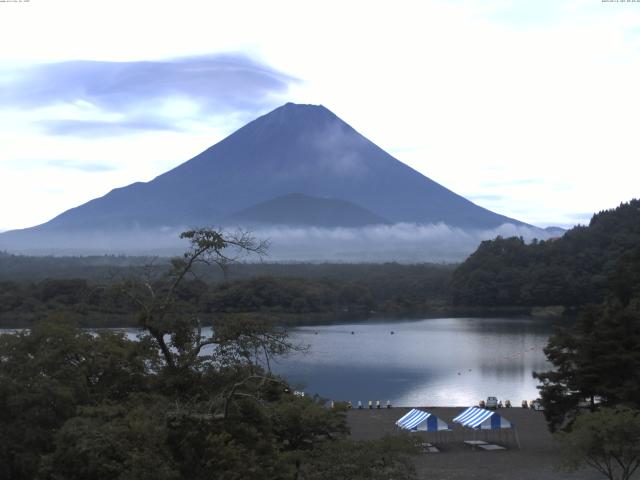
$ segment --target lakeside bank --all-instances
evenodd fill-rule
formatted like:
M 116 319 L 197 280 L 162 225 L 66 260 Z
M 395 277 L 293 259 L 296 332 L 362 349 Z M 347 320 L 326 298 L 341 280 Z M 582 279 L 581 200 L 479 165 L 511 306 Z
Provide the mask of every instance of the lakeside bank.
M 459 426 L 451 421 L 465 408 L 457 407 L 415 407 L 428 411 L 447 423 L 452 427 L 452 431 L 438 434 L 439 442 L 431 434 L 417 433 L 410 433 L 424 438 L 438 447 L 440 453 L 424 453 L 413 457 L 419 479 L 458 480 L 466 479 L 481 480 L 598 480 L 603 477 L 595 471 L 587 470 L 571 473 L 558 470 L 561 458 L 557 443 L 548 430 L 542 412 L 520 408 L 498 409 L 499 413 L 514 424 L 517 430 L 521 448 L 505 433 L 502 437 L 503 441 L 498 441 L 498 436 L 490 438 L 491 442 L 505 446 L 505 450 L 493 451 L 473 450 L 462 440 L 480 438 L 482 434 Z M 395 421 L 408 412 L 411 408 L 393 408 L 389 409 L 377 409 L 349 410 L 346 417 L 354 440 L 369 440 L 381 438 L 386 435 L 398 435 L 403 433 L 395 427 Z

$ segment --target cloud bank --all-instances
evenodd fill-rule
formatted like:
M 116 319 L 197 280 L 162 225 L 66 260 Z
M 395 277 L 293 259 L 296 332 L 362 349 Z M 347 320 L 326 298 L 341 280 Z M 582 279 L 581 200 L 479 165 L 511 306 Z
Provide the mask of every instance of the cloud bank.
M 162 61 L 139 61 L 117 62 L 95 61 L 71 61 L 45 64 L 9 71 L 0 76 L 0 103 L 4 108 L 29 109 L 66 106 L 75 107 L 85 118 L 59 118 L 42 121 L 38 124 L 47 133 L 58 135 L 117 135 L 129 131 L 152 130 L 180 130 L 175 117 L 190 117 L 195 121 L 204 117 L 244 113 L 250 117 L 273 105 L 273 97 L 285 94 L 290 85 L 298 81 L 242 54 L 217 54 L 215 55 L 185 57 Z
M 406 263 L 441 262 L 460 262 L 476 250 L 481 241 L 502 237 L 520 236 L 526 241 L 547 239 L 553 235 L 541 229 L 504 223 L 496 229 L 484 230 L 464 230 L 441 223 L 425 225 L 399 223 L 392 225 L 375 225 L 359 228 L 333 228 L 269 226 L 254 229 L 251 233 L 256 239 L 268 241 L 270 245 L 266 261 L 288 262 L 292 261 L 319 262 L 385 262 L 394 261 Z M 0 235 L 0 248 L 16 253 L 55 255 L 82 254 L 178 255 L 185 250 L 187 244 L 178 238 L 179 233 L 190 227 L 176 228 L 172 227 L 152 230 L 134 230 L 114 232 L 97 232 L 82 233 L 16 232 Z M 232 225 L 223 229 L 230 232 L 236 230 Z M 245 258 L 246 261 L 259 261 L 257 258 Z
M 407 262 L 460 262 L 477 249 L 481 241 L 493 239 L 498 236 L 507 237 L 522 237 L 525 241 L 548 239 L 551 235 L 541 229 L 510 224 L 504 224 L 495 229 L 479 230 L 465 230 L 442 223 L 425 225 L 409 223 L 399 223 L 391 225 L 374 225 L 361 228 L 321 228 L 307 227 L 300 228 L 284 226 L 278 227 L 266 227 L 254 230 L 253 233 L 257 238 L 266 239 L 270 242 L 270 259 L 278 261 L 297 260 L 330 261 L 355 261 L 378 262 L 392 261 Z

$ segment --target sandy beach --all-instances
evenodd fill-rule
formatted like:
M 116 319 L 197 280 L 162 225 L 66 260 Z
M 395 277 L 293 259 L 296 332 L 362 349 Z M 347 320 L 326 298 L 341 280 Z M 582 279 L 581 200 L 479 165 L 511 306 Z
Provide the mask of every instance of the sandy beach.
M 548 431 L 542 412 L 520 408 L 498 409 L 499 413 L 515 424 L 521 448 L 518 448 L 517 442 L 512 432 L 494 433 L 474 432 L 454 424 L 451 420 L 465 408 L 459 407 L 417 407 L 433 413 L 453 427 L 453 431 L 436 434 L 415 433 L 439 448 L 440 453 L 424 453 L 415 457 L 415 463 L 419 478 L 444 480 L 463 479 L 486 480 L 578 480 L 594 480 L 604 478 L 594 470 L 584 470 L 573 474 L 557 470 L 560 457 L 556 442 Z M 373 439 L 397 432 L 395 421 L 411 409 L 408 408 L 350 410 L 347 417 L 353 439 Z M 505 450 L 492 451 L 474 450 L 463 441 L 472 439 L 483 440 L 506 447 Z

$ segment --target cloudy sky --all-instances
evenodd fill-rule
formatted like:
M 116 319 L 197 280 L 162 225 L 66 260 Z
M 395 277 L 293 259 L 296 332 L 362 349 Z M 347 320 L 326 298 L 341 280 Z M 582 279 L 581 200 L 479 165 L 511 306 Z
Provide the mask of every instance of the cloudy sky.
M 48 220 L 58 213 L 133 181 L 147 181 L 195 155 L 252 119 L 286 102 L 323 104 L 385 150 L 437 182 L 489 209 L 533 224 L 567 226 L 587 222 L 592 213 L 640 196 L 640 3 L 596 0 L 525 0 L 316 1 L 174 1 L 0 0 L 0 230 L 31 226 Z

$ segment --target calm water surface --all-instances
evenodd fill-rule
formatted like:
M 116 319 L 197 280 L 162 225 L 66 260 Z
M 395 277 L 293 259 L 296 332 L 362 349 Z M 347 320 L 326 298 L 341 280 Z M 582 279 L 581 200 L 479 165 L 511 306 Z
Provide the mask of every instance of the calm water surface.
M 523 399 L 538 398 L 537 382 L 532 376 L 532 371 L 542 371 L 549 368 L 542 350 L 553 331 L 554 323 L 544 319 L 450 318 L 437 319 L 372 321 L 361 323 L 309 326 L 294 328 L 289 331 L 291 339 L 296 343 L 309 346 L 307 353 L 296 353 L 272 362 L 272 369 L 285 378 L 296 388 L 312 395 L 316 393 L 327 399 L 351 401 L 355 406 L 359 399 L 365 405 L 370 400 L 390 401 L 397 406 L 466 406 L 474 404 L 490 395 L 519 405 Z M 128 337 L 134 338 L 139 331 L 126 329 Z M 212 334 L 206 328 L 203 334 Z M 12 330 L 2 329 L 6 334 Z
M 398 406 L 467 406 L 491 395 L 518 405 L 522 400 L 538 398 L 537 380 L 532 378 L 532 372 L 549 369 L 542 350 L 553 331 L 553 325 L 550 321 L 538 319 L 442 318 L 413 321 L 392 321 L 301 327 L 289 331 L 295 341 L 311 346 L 308 353 L 291 355 L 272 366 L 275 371 L 309 394 L 317 393 L 328 399 L 357 401 L 380 400 L 383 404 L 388 400 Z

